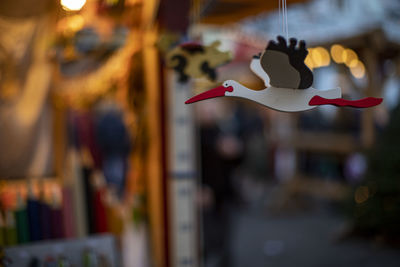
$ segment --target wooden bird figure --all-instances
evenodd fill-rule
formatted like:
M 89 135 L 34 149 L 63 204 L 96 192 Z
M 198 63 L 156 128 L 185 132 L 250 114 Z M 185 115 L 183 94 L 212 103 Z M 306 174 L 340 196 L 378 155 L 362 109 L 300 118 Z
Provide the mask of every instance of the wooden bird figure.
M 341 98 L 341 89 L 337 88 L 328 90 L 319 90 L 312 87 L 313 79 L 313 72 L 305 65 L 304 61 L 308 53 L 305 42 L 301 40 L 297 45 L 297 40 L 293 38 L 290 41 L 289 46 L 283 36 L 278 36 L 278 42 L 270 41 L 264 53 L 253 57 L 250 66 L 251 70 L 264 81 L 266 88 L 258 91 L 247 88 L 235 81 L 231 80 L 224 81 L 223 85 L 207 91 L 191 98 L 184 103 L 188 104 L 214 97 L 227 96 L 238 97 L 248 99 L 278 111 L 293 112 L 309 110 L 321 105 L 327 105 L 346 106 L 362 108 L 371 107 L 381 103 L 383 99 L 370 97 L 358 100 L 347 100 Z

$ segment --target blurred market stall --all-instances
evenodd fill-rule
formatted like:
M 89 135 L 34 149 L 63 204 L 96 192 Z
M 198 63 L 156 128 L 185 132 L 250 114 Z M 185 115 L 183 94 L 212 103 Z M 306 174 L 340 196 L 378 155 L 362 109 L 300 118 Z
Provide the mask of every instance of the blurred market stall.
M 287 0 L 287 36 L 307 41 L 308 53 L 305 63 L 314 73 L 314 87 L 325 90 L 340 86 L 346 98 L 355 99 L 371 96 L 386 99 L 380 106 L 362 110 L 327 106 L 301 113 L 277 112 L 243 100 L 216 99 L 185 106 L 189 98 L 233 78 L 256 90 L 264 88 L 264 82 L 251 72 L 249 63 L 253 56 L 263 52 L 270 40 L 285 34 L 281 1 L 241 0 L 70 0 L 50 1 L 8 0 L 0 2 L 0 240 L 2 266 L 130 266 L 326 266 L 329 260 L 340 266 L 354 266 L 359 262 L 375 263 L 374 253 L 357 244 L 334 244 L 329 239 L 331 227 L 344 223 L 349 226 L 343 237 L 366 237 L 380 244 L 399 245 L 399 198 L 397 133 L 400 78 L 400 3 L 392 0 Z M 389 249 L 378 255 L 390 265 L 399 258 Z M 349 217 L 346 221 L 336 207 L 343 204 Z M 345 249 L 354 252 L 345 257 Z

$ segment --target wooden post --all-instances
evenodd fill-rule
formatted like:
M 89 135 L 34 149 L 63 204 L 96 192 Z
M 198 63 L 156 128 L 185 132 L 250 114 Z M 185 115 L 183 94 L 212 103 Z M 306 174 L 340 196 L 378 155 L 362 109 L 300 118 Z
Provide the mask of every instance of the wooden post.
M 376 89 L 380 86 L 377 80 L 377 60 L 373 50 L 374 49 L 368 46 L 363 49 L 363 56 L 366 68 L 366 72 L 368 79 L 368 83 L 365 91 L 365 95 L 370 96 L 376 96 L 378 90 Z M 364 148 L 369 148 L 373 145 L 375 137 L 374 121 L 373 114 L 374 108 L 370 108 L 362 111 L 361 134 L 361 143 Z
M 195 198 L 196 187 L 195 154 L 195 137 L 193 117 L 193 107 L 183 103 L 191 96 L 193 82 L 180 83 L 174 71 L 170 70 L 165 72 L 167 98 L 168 118 L 167 123 L 169 148 L 167 153 L 168 157 L 168 184 L 170 197 L 169 220 L 170 224 L 171 266 L 178 267 L 190 266 L 194 267 L 198 267 L 197 229 L 198 229 Z
M 164 171 L 162 149 L 163 145 L 162 126 L 161 109 L 162 101 L 160 91 L 161 80 L 159 68 L 159 55 L 155 44 L 158 38 L 158 31 L 155 23 L 157 8 L 159 4 L 159 0 L 147 0 L 143 2 L 143 24 L 144 28 L 143 51 L 146 90 L 147 92 L 147 116 L 149 131 L 149 149 L 147 159 L 147 180 L 146 184 L 150 232 L 151 250 L 152 260 L 151 265 L 155 267 L 168 267 L 168 256 L 166 244 L 167 236 L 165 225 L 166 212 L 164 203 L 166 198 L 163 180 Z

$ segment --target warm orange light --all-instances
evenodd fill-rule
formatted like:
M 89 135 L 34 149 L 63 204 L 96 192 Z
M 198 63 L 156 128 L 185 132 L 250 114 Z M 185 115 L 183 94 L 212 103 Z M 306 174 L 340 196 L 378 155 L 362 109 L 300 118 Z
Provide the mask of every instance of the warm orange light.
M 357 59 L 355 59 L 351 61 L 348 65 L 349 68 L 353 68 L 356 67 L 359 62 L 359 60 Z
M 357 188 L 355 194 L 354 193 L 354 198 L 356 202 L 356 203 L 360 204 L 364 202 L 368 199 L 370 194 L 369 192 L 369 188 L 366 186 L 361 186 Z
M 117 4 L 119 0 L 106 0 L 105 3 L 106 1 L 107 5 L 111 6 Z
M 364 77 L 365 75 L 365 68 L 364 64 L 360 61 L 358 60 L 356 65 L 355 66 L 350 68 L 350 70 L 352 74 L 355 78 L 360 79 Z M 353 62 L 352 63 L 353 65 Z
M 316 49 L 312 49 L 310 54 L 311 54 L 312 59 L 315 64 L 315 67 L 317 67 L 321 66 L 322 62 L 322 56 L 320 52 Z
M 86 0 L 61 0 L 61 4 L 63 9 L 69 11 L 77 11 L 81 9 L 85 4 L 86 2 Z
M 310 67 L 311 71 L 315 66 L 315 65 L 312 58 L 312 49 L 310 48 L 309 47 L 308 52 L 309 52 L 304 62 L 309 69 Z
M 358 60 L 358 57 L 356 53 L 351 49 L 345 49 L 342 55 L 343 58 L 342 59 L 346 66 L 350 67 L 350 65 L 354 60 Z
M 310 55 L 308 55 L 305 60 L 304 62 L 309 69 L 310 67 L 311 71 L 314 67 L 314 64 Z
M 79 30 L 80 30 L 84 27 L 85 23 L 83 16 L 76 14 L 78 15 L 68 16 L 64 18 L 58 22 L 58 30 L 62 32 L 67 35 L 70 34 L 72 34 Z
M 79 15 L 75 15 L 71 17 L 70 16 L 68 23 L 69 28 L 73 31 L 77 31 L 83 28 L 85 22 L 83 16 Z
M 332 58 L 337 64 L 343 63 L 343 54 L 344 50 L 343 46 L 336 44 L 332 46 L 330 51 L 331 53 Z
M 328 66 L 330 63 L 330 56 L 328 52 L 325 48 L 321 47 L 317 47 L 311 50 L 313 51 L 311 53 L 313 61 L 315 63 L 315 67 L 319 67 Z

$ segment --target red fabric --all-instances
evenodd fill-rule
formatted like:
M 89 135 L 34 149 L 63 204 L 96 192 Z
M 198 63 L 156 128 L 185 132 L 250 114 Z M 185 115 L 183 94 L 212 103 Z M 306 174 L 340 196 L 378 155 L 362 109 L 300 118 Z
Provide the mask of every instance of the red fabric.
M 63 189 L 62 187 L 62 197 L 63 199 L 62 204 L 62 208 L 63 228 L 64 226 L 63 232 L 63 236 L 67 238 L 72 238 L 76 236 L 75 221 L 74 213 L 72 203 L 73 199 L 71 190 L 68 188 L 64 187 Z
M 95 225 L 96 231 L 97 233 L 101 233 L 108 232 L 108 227 L 106 215 L 106 209 L 104 205 L 103 199 L 104 191 L 102 190 L 98 190 L 95 192 L 94 201 L 94 205 Z
M 100 151 L 97 145 L 94 126 L 94 122 L 93 117 L 91 113 L 87 112 L 88 113 L 82 113 L 76 114 L 76 124 L 78 136 L 79 146 L 88 148 L 92 157 L 94 164 L 96 168 L 101 168 L 102 164 L 102 159 Z

